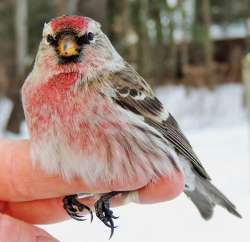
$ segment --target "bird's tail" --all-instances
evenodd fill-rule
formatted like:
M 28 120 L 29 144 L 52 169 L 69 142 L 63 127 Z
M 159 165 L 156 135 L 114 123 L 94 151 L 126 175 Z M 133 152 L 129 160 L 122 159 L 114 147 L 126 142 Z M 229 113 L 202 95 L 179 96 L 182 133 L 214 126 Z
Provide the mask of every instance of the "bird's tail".
M 211 218 L 213 214 L 213 210 L 215 205 L 219 205 L 223 207 L 229 211 L 232 214 L 240 218 L 241 218 L 241 216 L 237 211 L 235 205 L 231 202 L 230 202 L 228 198 L 217 189 L 210 181 L 196 175 L 195 180 L 195 189 L 191 191 L 187 190 L 185 192 L 187 196 L 191 199 L 198 209 L 202 217 L 207 220 Z

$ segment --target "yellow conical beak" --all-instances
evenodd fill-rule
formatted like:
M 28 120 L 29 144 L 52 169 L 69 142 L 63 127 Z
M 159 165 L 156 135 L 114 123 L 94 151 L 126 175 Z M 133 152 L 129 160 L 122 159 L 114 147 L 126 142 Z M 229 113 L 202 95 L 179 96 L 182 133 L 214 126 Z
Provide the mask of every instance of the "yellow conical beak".
M 66 36 L 59 40 L 58 47 L 58 51 L 60 56 L 67 57 L 69 57 L 74 56 L 79 54 L 79 47 L 72 36 L 68 35 L 66 35 Z

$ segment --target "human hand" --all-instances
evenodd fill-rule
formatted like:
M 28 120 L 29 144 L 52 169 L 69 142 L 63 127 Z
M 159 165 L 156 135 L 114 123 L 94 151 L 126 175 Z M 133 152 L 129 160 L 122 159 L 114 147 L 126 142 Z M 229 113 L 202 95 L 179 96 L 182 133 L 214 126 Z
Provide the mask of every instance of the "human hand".
M 69 218 L 63 207 L 62 200 L 64 196 L 81 192 L 98 193 L 105 193 L 113 190 L 117 190 L 119 185 L 111 187 L 106 184 L 96 187 L 90 187 L 81 180 L 77 179 L 70 182 L 64 181 L 62 177 L 56 176 L 49 176 L 37 167 L 33 167 L 29 155 L 29 141 L 25 140 L 20 141 L 0 140 L 0 223 L 0 241 L 10 242 L 15 241 L 21 237 L 22 241 L 33 242 L 47 242 L 58 241 L 47 233 L 32 224 L 44 224 L 53 223 L 65 220 Z M 177 173 L 170 178 L 162 178 L 137 190 L 134 202 L 141 203 L 152 203 L 164 201 L 172 199 L 182 192 L 184 183 L 181 173 Z M 124 204 L 123 197 L 118 196 L 113 204 L 115 206 Z M 89 198 L 81 201 L 85 204 L 91 207 L 96 200 Z M 130 186 L 131 191 L 138 188 L 135 183 L 134 188 Z M 122 186 L 118 190 L 126 190 Z

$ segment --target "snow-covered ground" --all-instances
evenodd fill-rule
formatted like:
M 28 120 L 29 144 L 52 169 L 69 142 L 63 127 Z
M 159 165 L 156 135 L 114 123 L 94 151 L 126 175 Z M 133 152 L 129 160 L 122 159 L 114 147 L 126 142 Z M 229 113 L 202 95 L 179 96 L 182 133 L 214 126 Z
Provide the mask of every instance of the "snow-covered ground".
M 193 88 L 187 89 L 182 86 L 161 87 L 156 90 L 157 95 L 164 105 L 175 117 L 184 130 L 195 130 L 210 127 L 219 127 L 240 126 L 246 119 L 246 112 L 243 103 L 244 89 L 242 85 L 229 84 L 227 85 L 222 85 L 212 91 L 206 88 L 201 88 L 197 89 Z
M 213 92 L 203 89 L 190 89 L 188 95 L 184 87 L 164 87 L 157 90 L 157 94 L 168 110 L 172 112 L 181 125 L 194 148 L 216 185 L 237 205 L 239 211 L 243 215 L 243 219 L 235 218 L 219 207 L 215 211 L 214 217 L 209 221 L 203 221 L 192 203 L 183 194 L 173 201 L 151 205 L 142 205 L 130 204 L 126 206 L 114 209 L 116 215 L 121 216 L 116 222 L 118 226 L 112 239 L 113 242 L 123 242 L 127 241 L 144 242 L 188 241 L 197 242 L 225 241 L 230 242 L 250 242 L 250 235 L 249 231 L 250 221 L 250 145 L 248 141 L 248 129 L 246 119 L 246 112 L 242 105 L 243 87 L 239 85 L 226 85 L 218 88 Z M 41 226 L 62 242 L 95 242 L 108 241 L 109 231 L 97 218 L 91 225 L 88 221 L 82 222 L 68 221 L 53 225 Z

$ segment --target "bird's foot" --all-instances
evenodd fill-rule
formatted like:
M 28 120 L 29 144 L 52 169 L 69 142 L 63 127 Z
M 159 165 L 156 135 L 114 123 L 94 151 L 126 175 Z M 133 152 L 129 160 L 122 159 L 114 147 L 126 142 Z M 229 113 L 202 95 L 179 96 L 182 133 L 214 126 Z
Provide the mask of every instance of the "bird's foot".
M 87 219 L 82 218 L 85 217 L 79 214 L 85 209 L 90 213 L 91 219 L 91 223 L 93 220 L 93 214 L 90 208 L 87 206 L 81 203 L 77 200 L 78 196 L 78 195 L 74 194 L 76 195 L 65 196 L 63 200 L 64 208 L 69 215 L 70 216 L 74 219 L 79 221 L 83 221 Z
M 113 215 L 113 211 L 110 208 L 110 199 L 120 193 L 121 192 L 109 192 L 111 193 L 104 194 L 95 204 L 95 209 L 96 215 L 105 225 L 111 229 L 111 231 L 110 238 L 111 238 L 114 232 L 114 230 L 116 227 L 114 224 L 113 218 L 114 219 L 115 219 L 119 218 Z

